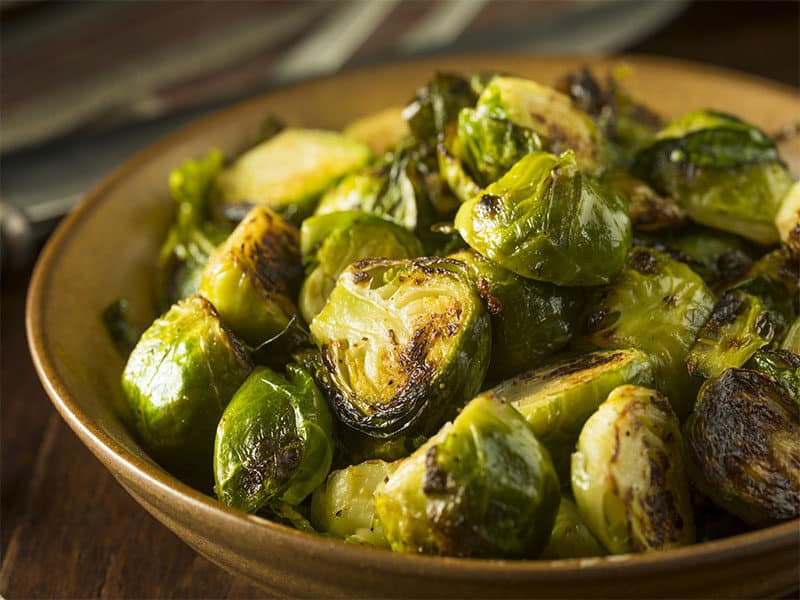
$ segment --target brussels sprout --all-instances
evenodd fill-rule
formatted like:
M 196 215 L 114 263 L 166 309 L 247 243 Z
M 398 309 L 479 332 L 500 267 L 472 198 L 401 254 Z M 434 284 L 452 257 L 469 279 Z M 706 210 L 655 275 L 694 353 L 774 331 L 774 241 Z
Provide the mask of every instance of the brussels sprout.
M 258 345 L 282 331 L 296 312 L 292 297 L 302 273 L 299 253 L 297 229 L 268 208 L 259 206 L 253 208 L 223 244 L 214 252 L 204 270 L 200 285 L 200 293 L 214 305 L 227 325 L 248 343 L 254 346 Z
M 308 323 L 321 311 L 341 272 L 352 263 L 360 259 L 376 257 L 397 259 L 418 257 L 424 253 L 420 242 L 407 230 L 384 219 L 356 211 L 349 211 L 314 216 L 304 221 L 301 230 L 301 246 L 303 254 L 309 262 L 309 273 L 301 289 L 299 303 L 301 313 Z
M 622 268 L 631 241 L 631 227 L 624 199 L 592 177 L 581 173 L 571 152 L 558 157 L 544 152 L 535 152 L 527 155 L 499 180 L 485 189 L 483 193 L 463 204 L 457 213 L 455 224 L 465 241 L 478 252 L 504 267 L 524 277 L 562 285 L 595 285 L 609 282 Z
M 731 289 L 716 304 L 709 318 L 698 333 L 697 338 L 688 355 L 686 361 L 689 373 L 707 378 L 716 377 L 729 367 L 739 367 L 745 364 L 757 351 L 770 343 L 775 336 L 777 325 L 776 320 L 758 297 L 740 289 Z
M 760 280 L 766 277 L 777 285 L 777 290 L 783 290 L 786 294 L 782 294 L 778 291 L 777 294 L 783 297 L 787 306 L 794 306 L 796 312 L 800 293 L 800 256 L 795 256 L 786 248 L 779 248 L 763 256 L 750 267 L 746 277 L 749 281 Z M 777 300 L 776 293 L 768 294 Z
M 671 198 L 659 195 L 650 186 L 622 171 L 617 170 L 607 173 L 603 178 L 603 182 L 627 199 L 632 226 L 636 229 L 642 231 L 653 231 L 685 225 L 687 218 L 686 211 Z
M 298 365 L 289 365 L 285 377 L 265 367 L 257 367 L 234 395 L 224 412 L 217 428 L 214 452 L 215 491 L 220 500 L 229 506 L 253 513 L 279 499 L 289 504 L 298 504 L 324 481 L 330 469 L 333 451 L 333 425 L 329 409 L 310 375 Z
M 459 156 L 461 154 L 454 129 L 453 127 L 446 129 L 437 146 L 438 167 L 442 177 L 454 195 L 461 202 L 465 202 L 480 193 L 481 188 L 467 172 L 463 163 Z
M 790 351 L 796 354 L 800 354 L 800 316 L 794 320 L 794 321 L 788 328 L 781 346 L 782 349 Z
M 800 256 L 800 181 L 794 183 L 784 197 L 775 219 L 775 225 L 779 233 L 781 241 L 792 250 L 794 254 Z
M 157 285 L 158 305 L 165 309 L 181 299 L 197 293 L 201 272 L 214 248 L 225 239 L 226 234 L 224 230 L 208 221 L 208 199 L 215 179 L 223 168 L 224 158 L 221 152 L 214 150 L 203 158 L 187 161 L 170 173 L 169 180 L 170 193 L 176 204 L 176 212 L 174 221 L 159 252 Z
M 372 157 L 368 147 L 360 142 L 335 132 L 289 128 L 244 153 L 217 178 L 217 202 L 226 205 L 261 205 L 272 209 L 291 219 L 299 220 L 312 212 L 320 195 L 338 179 L 364 166 Z
M 195 295 L 178 302 L 145 331 L 130 356 L 122 376 L 122 387 L 133 413 L 136 430 L 144 446 L 157 461 L 176 474 L 203 485 L 210 479 L 214 432 L 223 410 L 237 389 L 253 368 L 251 359 L 242 345 L 222 322 L 212 305 L 202 297 Z
M 698 488 L 720 506 L 753 525 L 758 526 L 800 517 L 800 452 L 800 407 L 781 385 L 766 375 L 745 369 L 729 369 L 718 378 L 707 381 L 702 388 L 694 411 L 685 425 L 685 432 L 691 477 Z
M 769 244 L 779 241 L 774 221 L 781 201 L 791 185 L 791 180 L 783 164 L 779 162 L 774 143 L 760 130 L 733 117 L 710 111 L 695 111 L 671 123 L 657 135 L 657 140 L 638 154 L 634 164 L 634 173 L 647 179 L 659 191 L 673 196 L 685 207 L 690 217 L 697 222 L 737 234 L 762 244 Z
M 573 290 L 523 278 L 486 259 L 472 250 L 463 250 L 449 256 L 466 264 L 491 315 L 492 349 L 490 372 L 494 377 L 501 378 L 513 375 L 538 365 L 548 356 L 564 347 L 572 336 L 578 315 L 578 304 Z
M 374 212 L 369 208 L 377 205 L 377 201 L 384 184 L 384 180 L 381 168 L 373 166 L 357 173 L 351 174 L 345 177 L 336 185 L 328 190 L 322 197 L 317 207 L 315 214 L 319 215 L 347 211 L 355 211 Z M 411 230 L 416 225 L 415 213 L 402 219 L 393 219 Z
M 418 90 L 414 98 L 403 111 L 403 116 L 416 139 L 432 148 L 436 146 L 437 139 L 444 131 L 445 127 L 456 119 L 461 109 L 475 105 L 476 96 L 468 81 L 456 75 L 439 73 L 424 87 Z
M 343 134 L 362 143 L 367 145 L 375 156 L 380 156 L 396 146 L 411 133 L 402 113 L 403 107 L 393 106 L 360 118 L 352 122 L 344 129 Z
M 615 389 L 585 425 L 572 458 L 572 488 L 580 514 L 590 529 L 608 551 L 615 554 L 666 549 L 693 543 L 695 538 L 694 522 L 687 477 L 681 450 L 681 434 L 678 420 L 668 400 L 657 391 L 632 385 L 625 385 Z
M 375 512 L 374 492 L 396 469 L 399 463 L 391 463 L 380 460 L 369 460 L 331 473 L 324 484 L 313 492 L 311 507 L 311 518 L 313 523 L 320 531 L 349 542 L 380 547 L 389 548 L 382 525 Z
M 490 396 L 481 396 L 471 401 L 454 421 L 404 461 L 375 494 L 375 507 L 392 549 L 398 551 L 461 556 L 507 557 L 533 556 L 544 547 L 550 534 L 559 504 L 559 482 L 546 449 L 540 444 L 523 419 L 510 405 Z
M 539 440 L 548 448 L 559 475 L 568 477 L 570 457 L 583 425 L 614 388 L 627 383 L 648 386 L 654 382 L 653 371 L 650 360 L 643 352 L 633 349 L 596 352 L 557 363 L 519 376 L 504 382 L 491 389 L 492 394 L 509 402 L 522 414 Z
M 533 130 L 515 124 L 509 121 L 490 116 L 479 110 L 466 108 L 461 110 L 458 117 L 457 144 L 461 160 L 475 181 L 482 187 L 497 180 L 525 155 L 542 149 L 542 141 Z
M 330 402 L 338 418 L 349 427 L 375 438 L 389 438 L 403 432 L 408 435 L 429 435 L 478 391 L 488 367 L 490 348 L 489 318 L 473 285 L 468 279 L 462 263 L 441 258 L 424 258 L 412 260 L 367 259 L 355 263 L 342 273 L 324 308 L 311 323 L 310 330 L 319 348 L 332 385 Z
M 764 373 L 783 386 L 794 401 L 800 404 L 800 355 L 789 350 L 783 349 L 767 349 L 758 351 L 746 365 L 748 369 Z
M 636 347 L 650 354 L 654 362 L 657 388 L 668 395 L 677 414 L 683 418 L 687 414 L 696 394 L 697 384 L 687 372 L 685 360 L 698 332 L 709 316 L 714 305 L 714 298 L 700 277 L 685 265 L 673 260 L 666 255 L 650 249 L 637 247 L 632 250 L 628 260 L 628 265 L 616 282 L 603 290 L 598 301 L 593 305 L 586 320 L 586 329 L 590 341 L 600 348 Z
M 562 496 L 552 531 L 547 545 L 539 558 L 553 560 L 599 556 L 606 555 L 605 551 L 583 521 L 574 502 L 566 496 Z
M 480 114 L 500 120 L 508 121 L 520 127 L 531 130 L 541 136 L 547 150 L 556 154 L 568 150 L 572 150 L 581 169 L 591 172 L 599 170 L 601 163 L 602 138 L 599 131 L 588 115 L 574 107 L 569 97 L 553 89 L 530 80 L 512 77 L 495 77 L 488 84 L 479 97 L 476 108 Z

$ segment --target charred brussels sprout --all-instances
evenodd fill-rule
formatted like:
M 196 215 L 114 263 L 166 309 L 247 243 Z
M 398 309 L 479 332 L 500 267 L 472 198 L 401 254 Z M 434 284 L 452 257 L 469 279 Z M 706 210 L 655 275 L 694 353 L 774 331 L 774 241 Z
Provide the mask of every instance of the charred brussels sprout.
M 546 149 L 556 154 L 572 150 L 581 169 L 591 172 L 598 171 L 603 163 L 601 134 L 589 116 L 575 107 L 569 97 L 553 89 L 530 80 L 499 76 L 489 82 L 479 97 L 476 108 L 479 113 L 495 119 L 507 121 L 519 127 L 531 130 L 541 137 Z
M 553 560 L 599 556 L 606 555 L 605 551 L 583 521 L 574 502 L 566 496 L 562 496 L 552 531 L 547 545 L 541 554 L 539 558 Z
M 416 139 L 432 148 L 436 147 L 437 139 L 444 131 L 448 124 L 455 121 L 461 109 L 475 105 L 476 95 L 468 81 L 456 75 L 443 73 L 439 73 L 424 87 L 418 90 L 414 98 L 403 111 L 403 116 Z
M 297 365 L 289 365 L 285 377 L 265 367 L 257 367 L 234 395 L 224 412 L 218 426 L 214 448 L 215 491 L 220 500 L 229 506 L 253 513 L 269 505 L 273 500 L 281 500 L 291 504 L 299 503 L 324 481 L 330 468 L 333 453 L 332 422 L 328 407 L 310 375 Z
M 701 391 L 694 411 L 685 425 L 685 436 L 688 449 L 690 470 L 694 483 L 718 505 L 753 525 L 758 526 L 800 517 L 800 443 L 800 406 L 790 398 L 786 390 L 767 375 L 744 369 L 729 369 L 717 378 L 706 382 Z
M 796 255 L 800 257 L 800 181 L 794 183 L 783 199 L 775 220 L 775 224 L 780 236 L 781 241 Z
M 290 128 L 249 150 L 239 157 L 232 165 L 220 174 L 217 180 L 217 210 L 224 213 L 231 207 L 261 205 L 272 209 L 291 219 L 298 220 L 311 213 L 321 194 L 340 178 L 363 167 L 371 159 L 371 152 L 366 145 L 336 132 Z
M 654 378 L 650 360 L 642 351 L 632 349 L 592 353 L 529 372 L 504 382 L 491 389 L 490 393 L 511 403 L 524 417 L 537 437 L 549 450 L 559 474 L 568 477 L 570 457 L 584 423 L 597 409 L 613 389 L 624 384 L 652 385 Z
M 481 396 L 469 403 L 454 421 L 402 463 L 376 493 L 376 510 L 393 550 L 459 556 L 515 557 L 536 555 L 547 542 L 559 504 L 559 483 L 547 451 L 537 440 L 521 416 L 508 404 L 489 396 Z
M 778 325 L 776 319 L 757 296 L 740 289 L 731 289 L 716 304 L 709 318 L 699 331 L 696 340 L 687 357 L 687 366 L 690 373 L 707 378 L 715 377 L 721 374 L 726 368 L 742 366 L 761 348 L 769 344 L 775 336 Z
M 678 420 L 668 400 L 656 391 L 638 386 L 626 385 L 616 389 L 585 424 L 572 459 L 572 488 L 580 514 L 590 529 L 608 551 L 614 554 L 665 549 L 693 543 L 695 538 L 694 522 L 687 477 L 681 452 L 681 435 Z
M 734 117 L 711 111 L 694 111 L 671 123 L 657 135 L 656 141 L 638 154 L 634 164 L 634 172 L 650 181 L 659 191 L 673 196 L 684 206 L 692 219 L 700 223 L 737 234 L 762 244 L 770 244 L 779 240 L 774 221 L 781 202 L 792 182 L 779 158 L 775 146 L 771 139 L 758 129 Z
M 765 278 L 771 281 L 775 286 L 775 290 L 771 293 L 764 289 L 763 283 L 758 284 L 761 294 L 772 297 L 774 301 L 779 301 L 776 293 L 783 297 L 785 307 L 783 313 L 788 316 L 793 311 L 797 311 L 800 298 L 800 256 L 795 256 L 786 248 L 779 248 L 764 255 L 751 266 L 747 273 L 747 280 L 737 285 L 752 285 L 752 283 L 761 281 Z
M 205 485 L 211 477 L 211 463 L 215 429 L 225 406 L 252 369 L 252 362 L 243 346 L 222 322 L 211 304 L 202 297 L 195 295 L 179 302 L 151 325 L 142 336 L 130 356 L 122 376 L 122 387 L 133 413 L 136 430 L 143 444 L 157 461 L 170 470 L 194 482 Z
M 782 349 L 791 351 L 796 354 L 800 354 L 800 316 L 794 320 L 794 321 L 788 328 L 781 346 Z
M 746 366 L 750 369 L 766 374 L 774 380 L 783 385 L 793 400 L 800 405 L 800 355 L 789 350 L 783 349 L 766 349 L 756 353 Z
M 541 364 L 542 360 L 566 345 L 571 337 L 577 320 L 578 305 L 573 290 L 523 278 L 491 262 L 472 250 L 464 250 L 450 255 L 450 258 L 464 262 L 475 280 L 480 294 L 486 304 L 491 317 L 492 343 L 491 374 L 498 378 L 506 377 Z
M 308 275 L 300 291 L 299 306 L 304 319 L 310 323 L 322 309 L 340 274 L 351 264 L 360 259 L 376 257 L 393 259 L 412 258 L 424 254 L 421 243 L 407 230 L 387 220 L 360 212 L 350 211 L 313 216 L 304 221 L 301 230 L 301 248 L 308 265 Z
M 629 257 L 628 265 L 615 283 L 601 291 L 599 300 L 592 306 L 585 323 L 590 342 L 602 348 L 627 347 L 638 348 L 650 354 L 654 362 L 657 388 L 667 393 L 678 415 L 683 417 L 688 413 L 695 396 L 697 385 L 686 370 L 685 360 L 698 332 L 709 316 L 714 305 L 714 297 L 700 277 L 687 266 L 651 249 L 634 248 Z
M 283 331 L 296 311 L 292 298 L 302 273 L 297 229 L 267 207 L 254 207 L 223 244 L 213 254 L 204 270 L 200 285 L 200 293 L 214 305 L 227 325 L 247 342 L 255 346 Z
M 324 484 L 315 490 L 312 498 L 311 511 L 312 522 L 320 531 L 349 542 L 389 548 L 382 525 L 375 512 L 374 492 L 396 469 L 399 463 L 391 463 L 380 460 L 369 460 L 331 473 Z
M 311 323 L 311 333 L 321 351 L 323 361 L 333 387 L 330 391 L 332 406 L 340 420 L 351 428 L 376 438 L 385 438 L 401 434 L 429 435 L 477 392 L 488 367 L 490 348 L 489 318 L 473 285 L 465 273 L 463 263 L 445 259 L 425 258 L 413 260 L 368 259 L 357 262 L 342 273 L 324 308 Z
M 602 181 L 627 199 L 631 222 L 634 229 L 642 231 L 654 231 L 681 226 L 687 222 L 687 216 L 685 210 L 670 197 L 657 194 L 653 189 L 644 182 L 633 177 L 625 172 L 617 170 L 606 174 Z
M 622 268 L 631 240 L 631 227 L 625 201 L 617 194 L 599 183 L 597 179 L 581 173 L 571 152 L 558 157 L 544 152 L 535 152 L 524 157 L 507 173 L 477 196 L 462 205 L 457 214 L 455 224 L 465 241 L 479 253 L 521 276 L 561 285 L 596 285 L 609 282 Z

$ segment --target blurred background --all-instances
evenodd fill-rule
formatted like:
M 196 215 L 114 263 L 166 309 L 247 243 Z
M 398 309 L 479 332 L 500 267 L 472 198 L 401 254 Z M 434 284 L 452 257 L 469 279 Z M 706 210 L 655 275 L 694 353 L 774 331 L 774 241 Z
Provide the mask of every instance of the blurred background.
M 292 81 L 385 61 L 428 55 L 507 50 L 530 53 L 573 54 L 637 52 L 691 59 L 739 69 L 797 86 L 800 75 L 798 39 L 800 3 L 791 0 L 775 2 L 659 0 L 489 0 L 195 1 L 122 1 L 60 2 L 7 0 L 0 5 L 2 60 L 0 95 L 0 184 L 5 254 L 15 253 L 20 263 L 30 258 L 30 240 L 40 239 L 94 182 L 143 146 L 185 122 L 222 105 Z

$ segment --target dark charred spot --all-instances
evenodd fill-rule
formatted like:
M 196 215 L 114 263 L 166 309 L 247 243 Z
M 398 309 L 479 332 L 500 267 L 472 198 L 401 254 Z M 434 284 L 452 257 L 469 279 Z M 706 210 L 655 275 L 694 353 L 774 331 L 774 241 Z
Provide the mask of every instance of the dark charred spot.
M 658 259 L 651 253 L 642 249 L 637 249 L 632 252 L 630 259 L 630 264 L 631 268 L 644 275 L 655 275 L 659 273 Z
M 336 517 L 341 517 L 343 513 L 343 509 L 340 509 L 336 511 L 335 514 Z
M 498 213 L 500 208 L 501 198 L 496 195 L 486 193 L 482 195 L 477 204 L 477 208 L 481 217 L 495 217 Z
M 643 532 L 646 542 L 650 548 L 659 548 L 680 540 L 684 522 L 680 513 L 680 509 L 672 492 L 669 474 L 672 467 L 669 455 L 658 449 L 650 448 L 647 454 L 649 460 L 650 474 L 650 483 L 642 500 L 642 507 L 647 517 L 647 526 Z
M 425 471 L 423 481 L 423 492 L 426 494 L 442 494 L 448 492 L 448 474 L 439 464 L 437 459 L 438 449 L 437 445 L 428 449 L 425 459 Z
M 479 277 L 476 282 L 479 294 L 484 301 L 490 314 L 493 316 L 499 316 L 502 312 L 502 303 L 499 298 L 493 295 L 491 283 L 485 277 Z
M 729 291 L 717 302 L 709 318 L 709 325 L 722 326 L 733 322 L 743 311 L 746 307 L 746 299 L 733 291 Z
M 720 255 L 717 259 L 716 264 L 717 270 L 723 281 L 731 281 L 740 278 L 745 274 L 752 263 L 752 259 L 746 254 L 739 250 L 731 250 Z
M 586 333 L 591 334 L 611 328 L 619 319 L 622 314 L 618 311 L 609 312 L 601 309 L 588 315 L 584 328 Z
M 669 308 L 673 308 L 677 306 L 678 298 L 676 295 L 670 295 L 663 297 L 662 302 L 665 306 Z
M 775 326 L 771 316 L 768 311 L 763 311 L 755 318 L 754 326 L 757 333 L 763 339 L 771 340 L 775 332 Z
M 371 278 L 369 273 L 365 271 L 359 270 L 353 270 L 352 273 L 352 279 L 354 283 L 359 284 L 363 283 L 367 281 Z

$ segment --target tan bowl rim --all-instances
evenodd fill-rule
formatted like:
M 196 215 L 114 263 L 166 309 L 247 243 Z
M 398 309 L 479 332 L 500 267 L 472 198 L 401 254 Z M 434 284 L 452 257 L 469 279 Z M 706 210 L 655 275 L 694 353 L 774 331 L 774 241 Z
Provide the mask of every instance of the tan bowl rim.
M 45 305 L 51 272 L 57 267 L 61 247 L 68 243 L 77 226 L 104 198 L 109 190 L 163 150 L 202 130 L 212 130 L 214 123 L 235 119 L 236 115 L 261 102 L 276 89 L 237 103 L 194 121 L 144 149 L 116 169 L 85 195 L 75 209 L 63 219 L 42 250 L 31 278 L 26 305 L 26 328 L 30 350 L 38 376 L 55 407 L 70 427 L 101 461 L 112 463 L 116 470 L 145 488 L 154 488 L 177 504 L 191 505 L 202 517 L 235 528 L 265 527 L 275 539 L 287 545 L 316 551 L 337 553 L 341 560 L 348 559 L 366 567 L 383 568 L 388 567 L 407 572 L 431 569 L 454 573 L 474 579 L 495 579 L 499 573 L 514 578 L 589 578 L 621 576 L 633 568 L 639 573 L 675 571 L 685 564 L 711 565 L 732 557 L 754 556 L 787 547 L 798 540 L 800 519 L 738 535 L 661 552 L 563 560 L 500 560 L 459 558 L 402 554 L 347 543 L 320 535 L 308 534 L 278 523 L 232 509 L 183 483 L 159 467 L 132 454 L 87 417 L 60 379 L 48 345 L 48 336 L 43 327 Z M 608 57 L 585 55 L 554 55 L 539 57 L 509 53 L 452 55 L 446 59 L 493 59 L 500 65 L 505 60 L 528 58 L 537 62 L 576 60 L 590 63 L 599 61 L 624 62 L 629 60 L 647 69 L 648 65 L 692 70 L 735 79 L 748 79 L 780 93 L 797 95 L 797 91 L 781 83 L 717 67 L 687 61 L 632 54 Z M 278 89 L 300 89 L 322 79 L 330 79 L 356 72 L 375 72 L 411 64 L 428 65 L 434 70 L 442 58 L 433 57 L 421 60 L 394 61 L 303 81 Z

